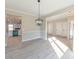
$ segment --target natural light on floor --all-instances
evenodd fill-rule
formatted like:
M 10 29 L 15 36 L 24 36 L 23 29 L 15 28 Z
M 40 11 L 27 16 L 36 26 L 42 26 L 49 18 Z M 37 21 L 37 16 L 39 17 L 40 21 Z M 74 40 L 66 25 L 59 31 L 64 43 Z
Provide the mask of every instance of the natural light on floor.
M 65 45 L 55 37 L 50 37 L 52 38 L 48 38 L 48 39 L 51 44 L 53 48 L 57 54 L 59 58 L 60 59 L 68 49 L 69 48 Z

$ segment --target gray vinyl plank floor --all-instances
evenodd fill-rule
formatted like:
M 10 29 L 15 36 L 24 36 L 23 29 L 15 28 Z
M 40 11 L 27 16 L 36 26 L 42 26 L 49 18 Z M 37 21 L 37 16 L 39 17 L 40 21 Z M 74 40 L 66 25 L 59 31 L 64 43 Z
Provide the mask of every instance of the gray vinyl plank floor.
M 5 55 L 5 59 L 59 59 L 58 55 L 56 53 L 51 45 L 48 40 L 38 39 L 36 40 L 24 42 L 18 46 L 14 47 L 6 47 L 6 49 L 5 52 L 6 50 Z M 73 59 L 73 53 L 69 48 L 60 59 Z

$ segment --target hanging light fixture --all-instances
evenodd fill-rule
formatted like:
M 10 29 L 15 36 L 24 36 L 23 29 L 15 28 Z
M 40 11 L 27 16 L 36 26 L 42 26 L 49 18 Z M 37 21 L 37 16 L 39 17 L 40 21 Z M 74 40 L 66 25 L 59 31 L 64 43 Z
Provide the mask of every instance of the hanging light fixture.
M 38 19 L 35 20 L 35 21 L 38 26 L 42 25 L 43 21 L 40 16 L 40 0 L 38 0 Z

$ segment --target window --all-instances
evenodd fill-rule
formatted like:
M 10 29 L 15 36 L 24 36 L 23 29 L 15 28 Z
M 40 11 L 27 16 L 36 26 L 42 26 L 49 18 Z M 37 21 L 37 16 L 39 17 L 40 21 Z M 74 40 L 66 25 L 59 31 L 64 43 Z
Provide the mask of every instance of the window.
M 8 26 L 8 30 L 11 31 L 13 30 L 13 24 L 9 24 Z

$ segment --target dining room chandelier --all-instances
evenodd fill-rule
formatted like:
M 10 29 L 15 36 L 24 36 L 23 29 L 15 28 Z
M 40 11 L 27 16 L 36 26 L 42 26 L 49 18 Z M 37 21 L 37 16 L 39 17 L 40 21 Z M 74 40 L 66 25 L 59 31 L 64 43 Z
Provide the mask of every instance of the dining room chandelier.
M 35 20 L 35 21 L 38 26 L 42 25 L 43 21 L 43 19 L 41 19 L 40 12 L 40 0 L 38 0 L 38 19 Z

